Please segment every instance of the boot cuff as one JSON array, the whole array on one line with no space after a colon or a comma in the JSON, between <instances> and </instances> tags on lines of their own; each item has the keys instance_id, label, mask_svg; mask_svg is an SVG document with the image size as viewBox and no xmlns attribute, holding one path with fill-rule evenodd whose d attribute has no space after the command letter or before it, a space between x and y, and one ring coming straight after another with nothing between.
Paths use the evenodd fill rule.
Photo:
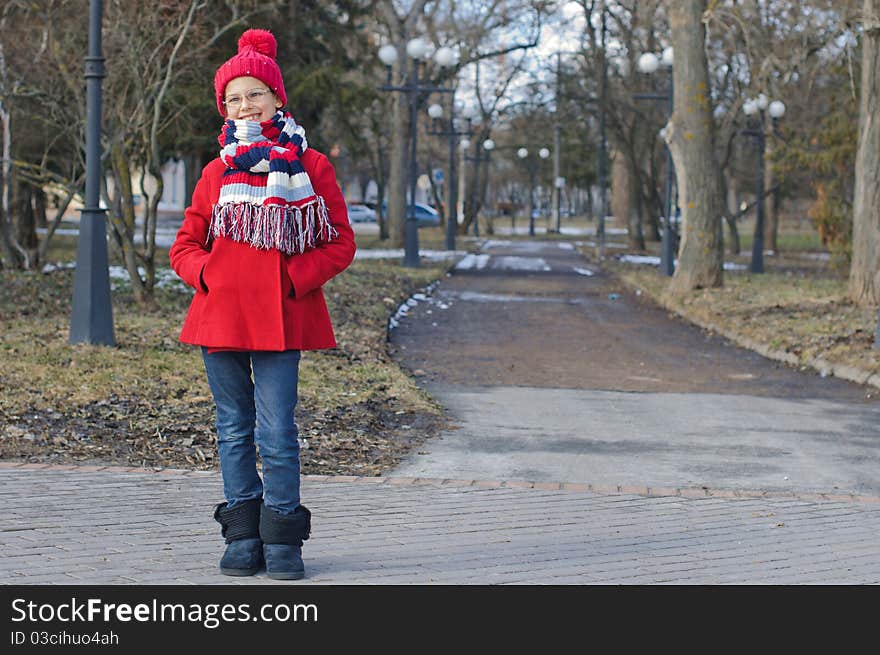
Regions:
<instances>
[{"instance_id":1,"label":"boot cuff","mask_svg":"<svg viewBox=\"0 0 880 655\"><path fill-rule=\"evenodd\" d=\"M254 499L239 503L229 510L227 502L215 506L214 519L221 524L222 534L228 544L235 541L247 538L256 538L260 536L259 530L261 499Z\"/></svg>"},{"instance_id":2,"label":"boot cuff","mask_svg":"<svg viewBox=\"0 0 880 655\"><path fill-rule=\"evenodd\" d=\"M310 511L303 505L298 506L293 514L287 515L283 514L263 505L260 517L259 531L262 541L266 544L285 544L301 546L303 541L308 539L310 534Z\"/></svg>"}]
</instances>

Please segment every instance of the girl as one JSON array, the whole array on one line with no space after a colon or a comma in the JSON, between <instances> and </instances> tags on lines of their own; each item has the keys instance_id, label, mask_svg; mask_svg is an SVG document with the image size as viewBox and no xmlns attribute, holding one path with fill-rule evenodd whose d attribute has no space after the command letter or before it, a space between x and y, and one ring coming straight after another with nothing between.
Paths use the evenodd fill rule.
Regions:
<instances>
[{"instance_id":1,"label":"girl","mask_svg":"<svg viewBox=\"0 0 880 655\"><path fill-rule=\"evenodd\" d=\"M344 201L332 166L324 155L308 147L304 131L284 109L287 99L280 70L275 60L278 45L269 31L248 29L238 41L238 53L218 68L214 81L217 108L225 120L219 139L221 154L204 168L170 253L171 267L196 291L180 336L182 342L201 346L207 377L215 403L219 455L226 501L215 508L214 517L221 525L227 546L219 567L224 575L253 575L265 564L268 577L278 579L299 579L305 575L300 549L310 533L310 511L300 503L300 472L298 430L294 420L301 350L333 348L336 344L321 286L346 268L354 258L355 246ZM257 473L257 448L262 462L262 477Z\"/></svg>"}]
</instances>

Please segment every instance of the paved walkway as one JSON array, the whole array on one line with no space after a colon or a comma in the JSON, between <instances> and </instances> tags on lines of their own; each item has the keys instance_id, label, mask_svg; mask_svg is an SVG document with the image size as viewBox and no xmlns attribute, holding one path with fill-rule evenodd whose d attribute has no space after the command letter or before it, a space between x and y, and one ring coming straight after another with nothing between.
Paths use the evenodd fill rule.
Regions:
<instances>
[{"instance_id":1,"label":"paved walkway","mask_svg":"<svg viewBox=\"0 0 880 655\"><path fill-rule=\"evenodd\" d=\"M313 536L304 546L308 578L294 583L272 581L262 573L249 579L220 576L216 565L223 546L209 508L222 497L217 473L174 471L143 472L127 469L3 464L0 468L0 494L7 516L0 533L0 577L7 584L535 584L740 584L855 584L880 582L880 497L769 494L691 489L589 489L586 485L522 484L488 481L305 477L302 494L313 513Z\"/></svg>"},{"instance_id":2,"label":"paved walkway","mask_svg":"<svg viewBox=\"0 0 880 655\"><path fill-rule=\"evenodd\" d=\"M456 426L412 452L394 473L414 477L558 481L650 487L682 486L776 491L880 494L880 401L876 389L780 364L670 316L666 311L644 300L588 262L568 243L492 240L483 244L482 253L461 260L453 276L443 279L427 298L412 308L391 335L395 357L414 374L419 383L448 410Z\"/></svg>"},{"instance_id":3,"label":"paved walkway","mask_svg":"<svg viewBox=\"0 0 880 655\"><path fill-rule=\"evenodd\" d=\"M9 584L699 584L880 584L880 485L877 473L877 403L867 401L860 386L792 374L748 352L719 344L652 307L609 296L601 275L584 267L571 250L554 244L541 254L546 263L529 272L495 276L499 267L533 265L536 252L501 251L471 260L484 274L454 276L439 286L436 305L426 304L404 321L394 340L422 383L447 403L462 428L427 444L386 478L304 477L303 500L313 513L312 538L305 544L306 580L291 582L220 576L216 565L224 547L211 508L223 498L219 473L0 463L0 499L7 513L0 527L0 581ZM544 409L536 421L562 430L536 431L528 416L537 404ZM553 276L554 257L566 259L566 276ZM513 365L498 337L521 356ZM688 430L669 430L672 417Z\"/></svg>"}]
</instances>

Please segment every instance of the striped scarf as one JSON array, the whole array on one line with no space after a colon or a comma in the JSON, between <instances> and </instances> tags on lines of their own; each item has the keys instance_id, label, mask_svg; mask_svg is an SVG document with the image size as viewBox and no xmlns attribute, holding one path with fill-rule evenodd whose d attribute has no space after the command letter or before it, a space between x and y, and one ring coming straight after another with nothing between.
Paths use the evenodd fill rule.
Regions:
<instances>
[{"instance_id":1,"label":"striped scarf","mask_svg":"<svg viewBox=\"0 0 880 655\"><path fill-rule=\"evenodd\" d=\"M308 146L304 131L288 112L279 111L269 120L261 123L241 120L226 120L218 140L221 146L220 156L227 167L221 182L219 198L213 209L208 239L222 236L261 249L276 249L288 255L302 253L337 237L337 231L331 224L323 198L315 193L300 158Z\"/></svg>"}]
</instances>

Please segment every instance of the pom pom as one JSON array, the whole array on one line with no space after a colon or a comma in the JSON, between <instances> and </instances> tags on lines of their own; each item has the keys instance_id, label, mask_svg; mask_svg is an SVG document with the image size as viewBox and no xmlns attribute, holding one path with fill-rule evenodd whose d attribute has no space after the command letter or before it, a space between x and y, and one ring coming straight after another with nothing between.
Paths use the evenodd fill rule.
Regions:
<instances>
[{"instance_id":1,"label":"pom pom","mask_svg":"<svg viewBox=\"0 0 880 655\"><path fill-rule=\"evenodd\" d=\"M242 34L238 42L238 52L240 53L247 49L252 49L273 59L276 59L277 49L277 43L275 38L268 30L253 29L249 29Z\"/></svg>"}]
</instances>

